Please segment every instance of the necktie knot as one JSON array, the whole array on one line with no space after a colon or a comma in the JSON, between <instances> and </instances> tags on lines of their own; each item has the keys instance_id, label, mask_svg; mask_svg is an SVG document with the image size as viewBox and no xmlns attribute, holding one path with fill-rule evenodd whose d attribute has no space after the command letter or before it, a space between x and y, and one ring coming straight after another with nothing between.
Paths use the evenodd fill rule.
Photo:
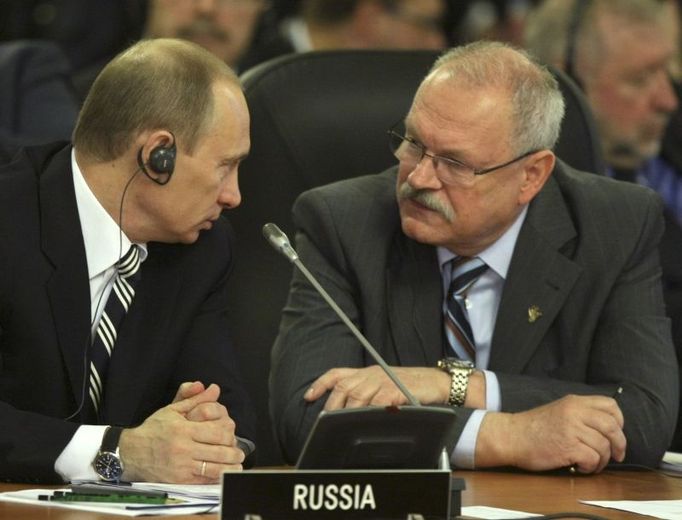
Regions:
<instances>
[{"instance_id":1,"label":"necktie knot","mask_svg":"<svg viewBox=\"0 0 682 520\"><path fill-rule=\"evenodd\" d=\"M133 244L126 254L115 264L119 275L123 278L129 278L138 273L140 265L139 248Z\"/></svg>"},{"instance_id":2,"label":"necktie knot","mask_svg":"<svg viewBox=\"0 0 682 520\"><path fill-rule=\"evenodd\" d=\"M448 299L452 299L453 296L458 295L466 291L488 268L484 261L477 257L458 257L451 261L451 281L448 293Z\"/></svg>"}]
</instances>

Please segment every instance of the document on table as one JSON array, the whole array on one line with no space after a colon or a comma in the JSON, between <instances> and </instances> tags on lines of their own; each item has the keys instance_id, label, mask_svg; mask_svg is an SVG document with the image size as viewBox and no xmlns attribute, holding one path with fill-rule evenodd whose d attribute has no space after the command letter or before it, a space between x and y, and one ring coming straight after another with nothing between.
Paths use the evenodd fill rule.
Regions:
<instances>
[{"instance_id":1,"label":"document on table","mask_svg":"<svg viewBox=\"0 0 682 520\"><path fill-rule=\"evenodd\" d=\"M668 451L664 455L663 459L659 466L661 470L678 474L682 474L682 453Z\"/></svg>"},{"instance_id":2,"label":"document on table","mask_svg":"<svg viewBox=\"0 0 682 520\"><path fill-rule=\"evenodd\" d=\"M168 492L169 499L174 499L172 503L164 504L118 503L92 502L70 502L39 500L40 495L52 496L55 491L71 491L67 488L59 490L49 489L30 489L0 493L0 501L28 504L35 506L41 506L65 508L133 517L147 515L186 515L219 512L220 492L220 485L189 485L183 486L149 483L134 483L133 486L143 489L156 489Z\"/></svg>"},{"instance_id":3,"label":"document on table","mask_svg":"<svg viewBox=\"0 0 682 520\"><path fill-rule=\"evenodd\" d=\"M465 506L461 508L461 517L491 520L502 519L523 519L542 515L500 508L485 506Z\"/></svg>"},{"instance_id":4,"label":"document on table","mask_svg":"<svg viewBox=\"0 0 682 520\"><path fill-rule=\"evenodd\" d=\"M665 500L637 501L631 500L609 501L596 501L592 500L588 501L583 500L582 503L595 506L606 508L616 509L653 517L665 520L682 520L682 500Z\"/></svg>"}]
</instances>

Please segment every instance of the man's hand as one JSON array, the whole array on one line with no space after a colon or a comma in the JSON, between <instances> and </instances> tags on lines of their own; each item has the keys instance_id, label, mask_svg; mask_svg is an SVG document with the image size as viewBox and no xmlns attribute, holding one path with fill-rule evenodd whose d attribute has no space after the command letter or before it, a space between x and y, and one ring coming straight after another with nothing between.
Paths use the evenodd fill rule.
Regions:
<instances>
[{"instance_id":1,"label":"man's hand","mask_svg":"<svg viewBox=\"0 0 682 520\"><path fill-rule=\"evenodd\" d=\"M475 458L477 467L503 466L508 465L536 471L549 470L573 466L581 473L599 473L611 459L620 462L625 458L626 440L623 431L624 418L614 398L599 396L580 396L570 395L546 405L515 414L497 413L488 413L483 420L477 441Z\"/></svg>"},{"instance_id":2,"label":"man's hand","mask_svg":"<svg viewBox=\"0 0 682 520\"><path fill-rule=\"evenodd\" d=\"M216 384L204 389L203 384L194 382L181 385L173 403L155 412L140 427L123 430L120 442L120 452L124 466L126 479L179 483L215 483L224 471L241 469L245 454L237 446L234 423L224 406L217 402L221 390Z\"/></svg>"},{"instance_id":3,"label":"man's hand","mask_svg":"<svg viewBox=\"0 0 682 520\"><path fill-rule=\"evenodd\" d=\"M346 408L354 408L371 405L380 406L392 406L406 404L408 400L380 367L374 365L363 368L336 368L328 371L317 379L305 393L304 398L311 402L317 400L327 392L331 392L325 405L325 411ZM451 377L440 369L417 367L392 367L396 375L420 403L425 404L446 403L448 398Z\"/></svg>"}]
</instances>

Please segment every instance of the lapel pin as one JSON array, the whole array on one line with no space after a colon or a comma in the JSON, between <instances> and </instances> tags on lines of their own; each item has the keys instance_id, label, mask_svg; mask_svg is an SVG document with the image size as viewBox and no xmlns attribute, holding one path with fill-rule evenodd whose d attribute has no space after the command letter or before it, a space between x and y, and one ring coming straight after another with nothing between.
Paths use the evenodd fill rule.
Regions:
<instances>
[{"instance_id":1,"label":"lapel pin","mask_svg":"<svg viewBox=\"0 0 682 520\"><path fill-rule=\"evenodd\" d=\"M534 305L533 305L528 308L528 321L529 323L533 323L542 316L542 312L538 306Z\"/></svg>"}]
</instances>

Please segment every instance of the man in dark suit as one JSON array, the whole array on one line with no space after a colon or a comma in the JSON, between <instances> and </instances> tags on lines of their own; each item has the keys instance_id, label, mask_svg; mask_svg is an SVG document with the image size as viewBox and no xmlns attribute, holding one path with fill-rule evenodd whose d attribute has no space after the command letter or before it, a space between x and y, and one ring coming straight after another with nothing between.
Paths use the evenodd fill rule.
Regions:
<instances>
[{"instance_id":1,"label":"man in dark suit","mask_svg":"<svg viewBox=\"0 0 682 520\"><path fill-rule=\"evenodd\" d=\"M678 405L677 378L668 318L664 317L657 246L663 229L660 200L651 190L572 170L552 154L565 108L557 83L547 70L505 44L482 42L454 49L439 59L418 89L403 129L393 129L391 139L399 167L377 175L345 181L306 192L294 205L298 252L302 260L392 366L408 389L423 403L456 405L460 422L452 462L459 467L517 466L533 471L571 466L584 473L599 472L611 460L656 465L669 442ZM272 358L271 409L278 438L288 459L295 460L319 410L406 403L405 399L303 277L295 273Z\"/></svg>"},{"instance_id":2,"label":"man in dark suit","mask_svg":"<svg viewBox=\"0 0 682 520\"><path fill-rule=\"evenodd\" d=\"M676 347L678 359L682 359L682 164L680 132L679 100L670 74L679 73L679 5L674 0L624 0L617 2L609 0L546 0L532 13L526 26L526 46L540 59L566 71L580 84L592 109L599 131L603 152L610 176L648 186L660 194L665 204L665 231L660 245L664 295L667 311L672 321L673 341ZM682 451L682 416L678 416L677 430L671 448Z\"/></svg>"},{"instance_id":3,"label":"man in dark suit","mask_svg":"<svg viewBox=\"0 0 682 520\"><path fill-rule=\"evenodd\" d=\"M79 115L72 145L62 143L27 149L0 171L0 424L0 479L11 481L52 481L92 478L201 483L216 482L224 470L240 469L254 433L253 414L243 387L226 327L227 281L232 261L231 228L220 212L240 205L237 168L249 150L249 115L236 75L220 60L193 43L162 39L138 43L114 59L98 77ZM115 303L128 309L112 328ZM137 258L124 268L117 266L122 258Z\"/></svg>"}]
</instances>

